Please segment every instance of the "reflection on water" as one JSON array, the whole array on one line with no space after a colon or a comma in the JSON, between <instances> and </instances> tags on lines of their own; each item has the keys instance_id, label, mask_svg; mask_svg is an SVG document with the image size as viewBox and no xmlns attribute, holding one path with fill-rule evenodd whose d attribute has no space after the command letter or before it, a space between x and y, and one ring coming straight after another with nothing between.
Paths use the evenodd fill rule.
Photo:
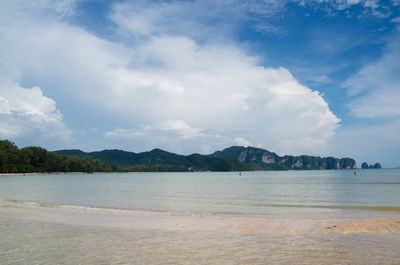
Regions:
<instances>
[{"instance_id":1,"label":"reflection on water","mask_svg":"<svg viewBox=\"0 0 400 265\"><path fill-rule=\"evenodd\" d=\"M0 263L5 264L272 264L370 264L400 264L400 238L396 235L353 235L349 236L335 235L307 236L288 236L242 233L234 233L194 231L188 232L179 231L141 230L114 228L94 227L44 223L24 220L17 220L5 217L0 219Z\"/></svg>"}]
</instances>

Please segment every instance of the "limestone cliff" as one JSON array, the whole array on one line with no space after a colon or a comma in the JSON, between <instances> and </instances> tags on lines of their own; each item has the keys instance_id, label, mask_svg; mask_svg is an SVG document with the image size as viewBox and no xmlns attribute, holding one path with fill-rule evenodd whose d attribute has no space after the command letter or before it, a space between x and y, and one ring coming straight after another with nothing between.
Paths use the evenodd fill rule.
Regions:
<instances>
[{"instance_id":1,"label":"limestone cliff","mask_svg":"<svg viewBox=\"0 0 400 265\"><path fill-rule=\"evenodd\" d=\"M253 168L262 170L269 169L317 169L321 170L326 169L351 169L356 168L356 163L354 159L348 158L320 157L303 155L299 156L289 156L291 155L280 156L273 152L260 148L234 146L215 153L211 155L216 158L232 158L237 159L241 162L249 165Z\"/></svg>"}]
</instances>

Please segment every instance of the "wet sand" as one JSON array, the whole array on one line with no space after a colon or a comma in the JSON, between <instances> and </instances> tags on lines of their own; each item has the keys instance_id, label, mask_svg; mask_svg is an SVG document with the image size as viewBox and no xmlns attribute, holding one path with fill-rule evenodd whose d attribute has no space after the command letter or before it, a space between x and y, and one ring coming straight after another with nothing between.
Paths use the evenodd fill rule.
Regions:
<instances>
[{"instance_id":1,"label":"wet sand","mask_svg":"<svg viewBox=\"0 0 400 265\"><path fill-rule=\"evenodd\" d=\"M206 231L217 232L252 233L291 235L352 234L400 234L400 214L382 211L360 211L344 210L307 214L296 213L288 214L275 214L259 216L239 215L196 215L173 213L146 212L108 209L88 208L58 207L44 204L33 206L21 205L17 203L8 203L0 206L0 218L4 217L50 223L72 225L123 228L141 230L186 231Z\"/></svg>"},{"instance_id":2,"label":"wet sand","mask_svg":"<svg viewBox=\"0 0 400 265\"><path fill-rule=\"evenodd\" d=\"M199 215L130 211L106 209L61 207L46 204L33 206L8 202L0 205L0 264L7 264L291 264L400 264L400 235L400 217L397 213L387 212L372 212L336 211L307 214L275 214L262 216L216 215Z\"/></svg>"}]
</instances>

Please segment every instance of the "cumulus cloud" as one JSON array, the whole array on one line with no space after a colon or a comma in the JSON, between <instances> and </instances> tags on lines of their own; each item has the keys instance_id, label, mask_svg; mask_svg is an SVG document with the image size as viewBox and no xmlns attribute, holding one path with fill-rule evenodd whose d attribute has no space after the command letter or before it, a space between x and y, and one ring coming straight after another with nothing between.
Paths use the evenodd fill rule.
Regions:
<instances>
[{"instance_id":1,"label":"cumulus cloud","mask_svg":"<svg viewBox=\"0 0 400 265\"><path fill-rule=\"evenodd\" d=\"M179 120L174 120L172 121L166 121L160 128L161 130L166 131L172 131L177 133L184 139L188 139L200 136L202 134L200 129L189 126L185 121Z\"/></svg>"},{"instance_id":2,"label":"cumulus cloud","mask_svg":"<svg viewBox=\"0 0 400 265\"><path fill-rule=\"evenodd\" d=\"M21 87L17 84L2 80L0 87L0 138L18 138L31 136L35 135L42 138L52 139L67 140L71 133L66 129L62 121L62 114L57 110L55 101L43 95L40 87L26 88Z\"/></svg>"},{"instance_id":3,"label":"cumulus cloud","mask_svg":"<svg viewBox=\"0 0 400 265\"><path fill-rule=\"evenodd\" d=\"M246 147L251 146L253 145L248 141L245 139L241 137L237 137L233 140L235 141L237 145Z\"/></svg>"},{"instance_id":4,"label":"cumulus cloud","mask_svg":"<svg viewBox=\"0 0 400 265\"><path fill-rule=\"evenodd\" d=\"M142 150L148 150L161 147L168 150L180 153L199 152L206 154L213 152L217 149L224 148L233 142L233 140L212 131L207 131L192 127L184 121L180 120L171 120L155 126L138 126L137 128L125 129L115 129L104 133L104 139L118 145L126 144L127 141L132 142L140 142Z\"/></svg>"},{"instance_id":5,"label":"cumulus cloud","mask_svg":"<svg viewBox=\"0 0 400 265\"><path fill-rule=\"evenodd\" d=\"M238 132L250 141L280 151L315 151L324 146L338 125L339 119L330 111L328 106L319 93L301 85L285 68L272 69L258 66L256 58L247 55L235 47L200 46L186 37L154 37L144 47L139 49L142 63L147 60L163 67L149 68L145 66L141 69L124 73L132 81L123 86L114 88L117 92L119 105L113 108L122 108L133 115L146 116L149 122L157 124L167 121L174 120L159 128L168 131L179 131L184 140L199 136L203 130L216 130L233 140ZM129 99L130 103L120 105L125 99ZM211 140L210 145L216 145Z\"/></svg>"},{"instance_id":6,"label":"cumulus cloud","mask_svg":"<svg viewBox=\"0 0 400 265\"><path fill-rule=\"evenodd\" d=\"M105 113L124 123L122 127L106 129L103 139L127 141L136 148L165 147L172 151L191 152L200 150L207 152L233 144L253 144L283 153L314 153L321 152L335 132L340 120L334 115L321 95L298 82L286 68L266 68L260 65L258 57L248 55L245 51L233 44L223 44L210 40L199 42L184 30L172 32L170 28L158 29L160 6L148 5L144 1L139 10L149 12L150 16L142 17L133 6L126 4L124 9L116 7L111 15L121 32L128 37L129 43L116 43L101 38L83 29L62 20L37 19L29 22L34 24L31 28L22 21L15 23L23 33L23 43L20 35L15 33L15 28L2 28L1 33L7 39L7 43L1 42L0 56L11 64L3 66L17 84L24 83L42 87L29 90L46 103L40 110L47 115L47 122L62 128L61 113L56 110L54 101L42 95L47 92L52 94L57 102L65 100L65 96L78 102L95 106L98 116ZM163 9L176 13L177 2L163 4ZM71 119L80 119L79 109L83 106L76 106L77 110ZM95 117L87 122L102 123L101 119ZM17 95L13 95L1 99L9 101ZM8 110L2 107L3 113Z\"/></svg>"}]
</instances>

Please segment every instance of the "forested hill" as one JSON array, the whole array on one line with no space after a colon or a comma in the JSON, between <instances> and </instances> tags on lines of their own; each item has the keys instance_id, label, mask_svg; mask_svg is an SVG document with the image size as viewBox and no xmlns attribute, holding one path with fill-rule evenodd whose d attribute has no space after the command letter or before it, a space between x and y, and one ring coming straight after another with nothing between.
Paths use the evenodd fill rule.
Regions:
<instances>
[{"instance_id":1,"label":"forested hill","mask_svg":"<svg viewBox=\"0 0 400 265\"><path fill-rule=\"evenodd\" d=\"M55 153L62 155L75 156L81 158L87 157L101 161L109 167L114 168L123 168L129 171L135 171L144 166L170 167L176 169L173 171L202 171L206 170L213 171L238 171L251 170L251 168L247 165L234 158L216 158L210 155L206 155L194 154L186 156L168 152L160 149L156 149L146 152L137 153L118 150L106 150L95 152L90 152L86 153L79 150L63 150L55 151Z\"/></svg>"},{"instance_id":2,"label":"forested hill","mask_svg":"<svg viewBox=\"0 0 400 265\"><path fill-rule=\"evenodd\" d=\"M155 149L148 152L137 153L118 150L105 150L97 152L84 152L80 150L61 150L52 152L40 147L26 147L20 149L8 140L0 140L0 173L56 172L72 172L76 171L83 172L109 172L113 171L122 172L137 172L150 171L154 172L181 171L232 171L261 170L320 169L348 169L357 167L355 161L350 158L344 158L305 156L280 156L275 153L259 148L234 146L208 155L193 154L186 156Z\"/></svg>"},{"instance_id":3,"label":"forested hill","mask_svg":"<svg viewBox=\"0 0 400 265\"><path fill-rule=\"evenodd\" d=\"M356 162L350 158L341 158L327 157L323 158L319 157L302 155L303 156L280 156L275 153L259 148L234 146L208 155L193 154L186 156L168 152L158 149L147 152L137 153L118 150L105 150L97 152L91 152L87 153L80 150L60 150L55 152L59 154L76 156L81 158L88 157L99 160L108 166L113 167L124 168L142 165L149 165L153 166L158 165L171 166L185 168L189 170L202 170L221 171L244 170L278 170L301 169L348 169L356 167Z\"/></svg>"}]
</instances>

